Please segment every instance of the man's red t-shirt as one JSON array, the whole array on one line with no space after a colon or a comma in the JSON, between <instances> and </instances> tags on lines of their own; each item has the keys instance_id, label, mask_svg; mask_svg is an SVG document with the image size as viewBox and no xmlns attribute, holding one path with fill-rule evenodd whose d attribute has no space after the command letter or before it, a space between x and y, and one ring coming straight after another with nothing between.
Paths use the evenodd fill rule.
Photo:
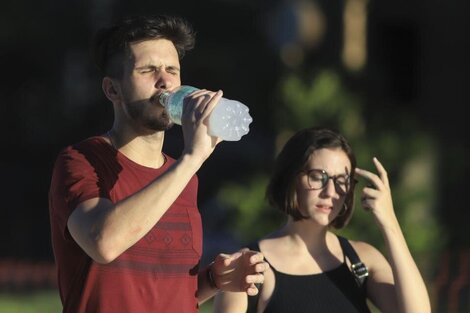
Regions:
<instances>
[{"instance_id":1,"label":"man's red t-shirt","mask_svg":"<svg viewBox=\"0 0 470 313\"><path fill-rule=\"evenodd\" d=\"M64 149L58 156L53 173L49 197L49 204L53 250L58 271L59 290L65 313L96 313L197 312L197 273L202 250L202 228L201 219L197 206L197 175L192 178L182 193L152 229L140 240L112 262L105 265L94 262L77 244L71 236L67 227L67 220L76 206L85 200L98 197L107 198L115 203L131 195L141 189L167 170L176 161L166 155L166 163L159 169L148 168L137 164L127 158L99 137L93 137Z\"/></svg>"}]
</instances>

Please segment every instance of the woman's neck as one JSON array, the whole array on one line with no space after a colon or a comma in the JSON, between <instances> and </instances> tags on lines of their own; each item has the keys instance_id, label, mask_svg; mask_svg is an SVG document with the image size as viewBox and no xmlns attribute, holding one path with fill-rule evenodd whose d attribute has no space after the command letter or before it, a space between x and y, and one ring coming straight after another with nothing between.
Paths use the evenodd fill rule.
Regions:
<instances>
[{"instance_id":1,"label":"woman's neck","mask_svg":"<svg viewBox=\"0 0 470 313\"><path fill-rule=\"evenodd\" d=\"M327 238L329 233L327 227L316 225L312 223L307 220L295 221L289 219L285 226L279 231L293 244L301 246L305 246L306 249L310 251L323 251L327 249Z\"/></svg>"}]
</instances>

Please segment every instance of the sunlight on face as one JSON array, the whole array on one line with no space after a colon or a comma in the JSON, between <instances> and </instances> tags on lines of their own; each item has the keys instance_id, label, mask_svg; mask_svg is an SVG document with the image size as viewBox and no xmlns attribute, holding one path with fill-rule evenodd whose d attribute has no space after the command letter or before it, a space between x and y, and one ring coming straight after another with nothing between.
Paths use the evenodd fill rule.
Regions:
<instances>
[{"instance_id":1,"label":"sunlight on face","mask_svg":"<svg viewBox=\"0 0 470 313\"><path fill-rule=\"evenodd\" d=\"M311 217L310 219L321 225L327 226L331 223L341 210L345 199L345 194L340 191L333 181L332 177L337 177L342 176L349 177L351 166L350 160L345 152L338 148L330 149L325 148L314 151L311 155L305 167L305 170L317 169L325 171L330 178L324 187L316 190L310 189L308 178L306 173L301 173L298 177L296 188L299 208L303 215Z\"/></svg>"},{"instance_id":2,"label":"sunlight on face","mask_svg":"<svg viewBox=\"0 0 470 313\"><path fill-rule=\"evenodd\" d=\"M157 131L165 130L173 125L163 107L158 102L158 94L163 90L172 90L181 85L180 76L180 65L177 51L172 42L165 39L156 39L136 42L130 45L131 58L125 69L125 73L122 83L123 112L125 112L130 120L137 125Z\"/></svg>"},{"instance_id":3,"label":"sunlight on face","mask_svg":"<svg viewBox=\"0 0 470 313\"><path fill-rule=\"evenodd\" d=\"M331 149L327 149L325 148L314 151L311 155L307 163L306 168L311 169L320 169L326 171L330 176L343 175L349 175L351 167L350 161L346 153L339 148Z\"/></svg>"}]
</instances>

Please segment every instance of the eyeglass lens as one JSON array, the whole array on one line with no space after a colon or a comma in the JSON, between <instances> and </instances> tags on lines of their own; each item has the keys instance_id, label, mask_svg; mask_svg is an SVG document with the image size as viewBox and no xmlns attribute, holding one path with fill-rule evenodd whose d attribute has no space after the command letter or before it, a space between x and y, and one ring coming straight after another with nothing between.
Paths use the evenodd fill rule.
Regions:
<instances>
[{"instance_id":1,"label":"eyeglass lens","mask_svg":"<svg viewBox=\"0 0 470 313\"><path fill-rule=\"evenodd\" d=\"M345 193L349 190L350 180L348 175L344 175L330 176L323 170L318 170L314 169L308 171L308 183L310 188L316 190L324 188L328 183L328 179L332 179L335 185L338 192Z\"/></svg>"}]
</instances>

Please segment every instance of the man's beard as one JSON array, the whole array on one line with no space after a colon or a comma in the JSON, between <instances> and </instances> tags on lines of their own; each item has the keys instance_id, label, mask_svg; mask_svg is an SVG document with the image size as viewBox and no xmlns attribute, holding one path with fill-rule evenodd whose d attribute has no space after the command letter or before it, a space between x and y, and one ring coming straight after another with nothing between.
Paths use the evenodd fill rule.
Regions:
<instances>
[{"instance_id":1,"label":"man's beard","mask_svg":"<svg viewBox=\"0 0 470 313\"><path fill-rule=\"evenodd\" d=\"M165 110L160 114L155 113L156 109L159 104L154 103L150 100L142 100L140 101L132 102L127 104L127 110L131 118L135 121L141 126L145 128L150 129L154 131L165 131L171 128L174 124L170 119Z\"/></svg>"}]
</instances>

